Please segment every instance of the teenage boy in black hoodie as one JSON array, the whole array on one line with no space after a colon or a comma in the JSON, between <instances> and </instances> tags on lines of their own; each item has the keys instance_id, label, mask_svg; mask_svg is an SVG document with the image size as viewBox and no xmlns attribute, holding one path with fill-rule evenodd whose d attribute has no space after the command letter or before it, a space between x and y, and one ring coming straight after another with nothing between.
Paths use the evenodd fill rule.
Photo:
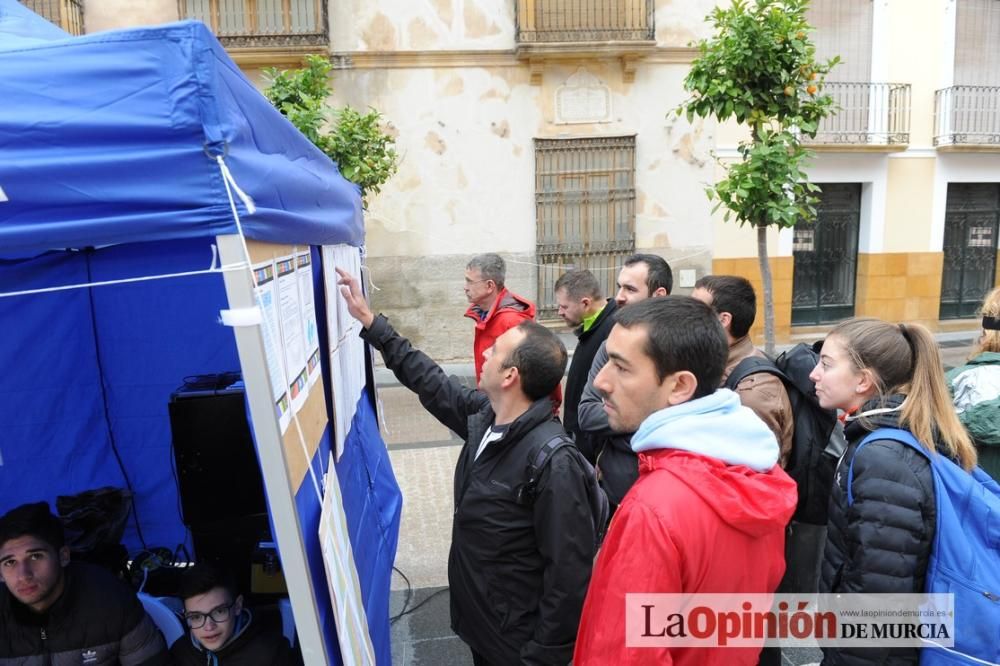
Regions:
<instances>
[{"instance_id":1,"label":"teenage boy in black hoodie","mask_svg":"<svg viewBox=\"0 0 1000 666\"><path fill-rule=\"evenodd\" d=\"M237 593L234 585L213 566L205 563L188 568L181 576L180 595L184 603L184 618L189 630L189 634L175 642L170 652L176 666L297 666L302 664L301 655L289 645L281 630L280 617L253 613L243 605L243 597Z\"/></svg>"}]
</instances>

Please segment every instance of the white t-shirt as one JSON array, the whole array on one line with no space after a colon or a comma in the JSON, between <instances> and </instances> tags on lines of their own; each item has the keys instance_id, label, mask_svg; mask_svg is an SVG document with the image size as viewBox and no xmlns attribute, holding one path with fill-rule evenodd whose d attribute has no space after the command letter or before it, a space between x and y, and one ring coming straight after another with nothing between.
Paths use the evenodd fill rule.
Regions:
<instances>
[{"instance_id":1,"label":"white t-shirt","mask_svg":"<svg viewBox=\"0 0 1000 666\"><path fill-rule=\"evenodd\" d=\"M490 443L501 440L506 433L509 426L509 424L502 425L493 425L485 432L475 456L475 460L478 460L478 458Z\"/></svg>"}]
</instances>

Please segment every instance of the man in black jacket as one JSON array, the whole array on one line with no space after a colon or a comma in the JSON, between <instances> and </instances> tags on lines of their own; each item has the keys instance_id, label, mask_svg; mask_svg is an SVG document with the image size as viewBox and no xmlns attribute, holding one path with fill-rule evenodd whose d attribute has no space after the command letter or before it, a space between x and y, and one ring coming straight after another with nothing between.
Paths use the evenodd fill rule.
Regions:
<instances>
[{"instance_id":1,"label":"man in black jacket","mask_svg":"<svg viewBox=\"0 0 1000 666\"><path fill-rule=\"evenodd\" d=\"M608 361L606 346L602 342L590 368L587 383L579 402L577 414L579 428L589 436L597 458L596 465L601 478L601 484L606 492L613 512L638 477L638 459L630 444L632 433L616 433L611 430L606 413L603 408L603 397L593 385L594 379ZM671 268L663 258L655 254L633 254L626 259L617 279L618 289L615 300L619 309L647 299L671 295L673 280Z\"/></svg>"},{"instance_id":2,"label":"man in black jacket","mask_svg":"<svg viewBox=\"0 0 1000 666\"><path fill-rule=\"evenodd\" d=\"M563 422L568 432L573 434L577 446L592 464L596 461L596 453L590 436L579 428L577 412L581 396L588 381L588 375L595 356L614 326L614 315L617 309L616 302L603 297L601 287L594 275L589 270L570 270L559 277L554 286L554 293L558 307L558 313L565 323L573 329L578 339L567 376L564 398Z\"/></svg>"},{"instance_id":3,"label":"man in black jacket","mask_svg":"<svg viewBox=\"0 0 1000 666\"><path fill-rule=\"evenodd\" d=\"M132 590L108 571L83 563L71 563L61 523L43 502L19 506L0 518L0 577L4 584L0 589L0 664L15 663L24 666L160 666L169 662L164 638L148 616Z\"/></svg>"},{"instance_id":4,"label":"man in black jacket","mask_svg":"<svg viewBox=\"0 0 1000 666\"><path fill-rule=\"evenodd\" d=\"M475 665L503 666L518 664L565 666L572 657L578 623L595 553L595 530L587 495L587 477L579 451L571 445L557 449L542 470L533 494L524 492L528 466L542 446L566 433L553 417L549 395L560 380L566 365L566 349L552 332L530 320L502 334L486 354L478 392L464 386L393 330L384 316L371 313L356 281L338 268L342 290L351 314L365 326L361 336L381 352L386 365L438 420L466 440L455 471L453 529L449 565L452 630L471 647Z\"/></svg>"}]
</instances>

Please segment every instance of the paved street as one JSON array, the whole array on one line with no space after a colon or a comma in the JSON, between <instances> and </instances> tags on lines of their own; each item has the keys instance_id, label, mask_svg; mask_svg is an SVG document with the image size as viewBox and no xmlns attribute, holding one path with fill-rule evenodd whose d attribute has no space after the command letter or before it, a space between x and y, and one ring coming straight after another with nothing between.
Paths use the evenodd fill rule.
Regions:
<instances>
[{"instance_id":1,"label":"paved street","mask_svg":"<svg viewBox=\"0 0 1000 666\"><path fill-rule=\"evenodd\" d=\"M394 382L385 370L378 372L385 438L404 500L396 567L409 581L394 572L391 613L395 616L406 606L408 612L394 623L392 633L394 666L472 666L468 648L450 631L446 568L451 528L453 471L462 442L425 412L414 395ZM951 367L962 362L967 356L972 333L939 334L945 366ZM818 662L821 656L817 651L791 650L784 653L784 664L798 666ZM448 371L470 381L471 366L448 366Z\"/></svg>"}]
</instances>

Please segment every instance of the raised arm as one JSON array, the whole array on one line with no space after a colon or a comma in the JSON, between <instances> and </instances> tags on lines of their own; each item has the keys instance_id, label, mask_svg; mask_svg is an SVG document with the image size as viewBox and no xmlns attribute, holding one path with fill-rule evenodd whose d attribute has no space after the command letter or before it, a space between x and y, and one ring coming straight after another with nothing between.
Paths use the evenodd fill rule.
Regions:
<instances>
[{"instance_id":1,"label":"raised arm","mask_svg":"<svg viewBox=\"0 0 1000 666\"><path fill-rule=\"evenodd\" d=\"M414 348L407 339L397 333L383 315L375 316L369 308L355 277L337 268L341 293L347 303L350 314L365 327L360 336L381 352L384 362L402 384L418 395L422 405L444 425L464 439L467 437L467 416L478 411L489 401L484 394L463 385L457 378L448 376L439 365L422 352Z\"/></svg>"}]
</instances>

